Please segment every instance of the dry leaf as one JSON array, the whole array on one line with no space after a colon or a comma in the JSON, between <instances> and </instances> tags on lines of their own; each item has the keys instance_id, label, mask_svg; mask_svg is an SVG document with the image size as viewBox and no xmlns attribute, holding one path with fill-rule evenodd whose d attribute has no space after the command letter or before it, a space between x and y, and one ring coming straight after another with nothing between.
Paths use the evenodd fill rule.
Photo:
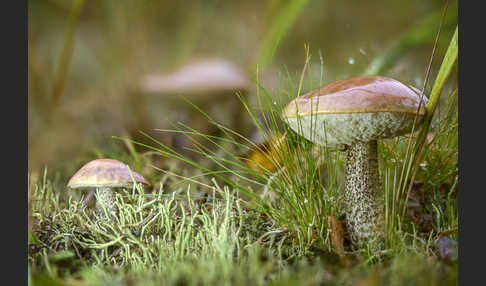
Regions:
<instances>
[{"instance_id":1,"label":"dry leaf","mask_svg":"<svg viewBox=\"0 0 486 286\"><path fill-rule=\"evenodd\" d=\"M445 230L439 233L438 238L440 238L444 236L446 236L457 233L458 229L459 228L455 228L453 229Z\"/></svg>"},{"instance_id":2,"label":"dry leaf","mask_svg":"<svg viewBox=\"0 0 486 286\"><path fill-rule=\"evenodd\" d=\"M331 230L331 241L333 249L334 249L339 256L343 256L345 255L344 248L344 231L342 225L342 224L338 219L333 216L329 216L328 220L329 226Z\"/></svg>"},{"instance_id":3,"label":"dry leaf","mask_svg":"<svg viewBox=\"0 0 486 286\"><path fill-rule=\"evenodd\" d=\"M272 172L276 171L281 165L282 154L282 150L287 147L285 139L285 135L280 134L282 133L278 133L271 137L268 141L264 143L259 145L246 156L247 161L246 162L248 166L252 169L257 171L264 170Z\"/></svg>"}]
</instances>

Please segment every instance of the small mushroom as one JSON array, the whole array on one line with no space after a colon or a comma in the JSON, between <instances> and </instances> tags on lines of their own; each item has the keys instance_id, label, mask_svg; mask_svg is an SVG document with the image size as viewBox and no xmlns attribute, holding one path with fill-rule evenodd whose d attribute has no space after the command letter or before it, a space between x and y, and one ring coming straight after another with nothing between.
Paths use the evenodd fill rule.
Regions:
<instances>
[{"instance_id":1,"label":"small mushroom","mask_svg":"<svg viewBox=\"0 0 486 286\"><path fill-rule=\"evenodd\" d=\"M418 89L391 78L376 76L366 76L341 80L322 87L297 98L289 103L282 112L282 117L293 130L302 135L307 139L320 145L339 147L345 147L347 154L344 201L347 207L346 222L353 244L362 245L365 240L377 239L382 236L381 223L383 219L382 211L377 202L377 196L380 186L377 147L377 140L406 134L411 131L414 124L420 124L425 114L425 106L428 100Z\"/></svg>"},{"instance_id":2,"label":"small mushroom","mask_svg":"<svg viewBox=\"0 0 486 286\"><path fill-rule=\"evenodd\" d=\"M96 213L103 214L101 203L103 203L109 213L115 212L116 210L114 192L115 188L132 188L134 183L139 183L146 186L150 185L148 181L139 174L133 171L125 164L117 160L111 159L97 159L87 163L83 166L72 176L67 185L68 188L75 189L95 189L97 193Z\"/></svg>"}]
</instances>

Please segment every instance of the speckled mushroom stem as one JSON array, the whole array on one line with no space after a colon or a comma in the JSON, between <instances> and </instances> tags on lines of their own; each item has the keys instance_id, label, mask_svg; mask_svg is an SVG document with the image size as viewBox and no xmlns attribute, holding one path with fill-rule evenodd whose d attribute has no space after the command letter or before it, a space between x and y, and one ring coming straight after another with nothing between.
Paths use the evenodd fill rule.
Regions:
<instances>
[{"instance_id":1,"label":"speckled mushroom stem","mask_svg":"<svg viewBox=\"0 0 486 286\"><path fill-rule=\"evenodd\" d=\"M104 211L101 203L103 203L106 209L109 214L112 213L116 212L115 198L115 194L111 188L98 188L96 192L96 199L97 197L96 206L96 213L101 216L103 217L104 215Z\"/></svg>"},{"instance_id":2,"label":"speckled mushroom stem","mask_svg":"<svg viewBox=\"0 0 486 286\"><path fill-rule=\"evenodd\" d=\"M379 222L381 218L381 210L377 202L377 194L380 186L378 165L377 148L377 140L367 142L360 142L348 147L347 154L345 191L344 196L344 200L347 207L346 224L351 237L351 241L356 245L361 246L364 242L380 237L380 229Z\"/></svg>"}]
</instances>

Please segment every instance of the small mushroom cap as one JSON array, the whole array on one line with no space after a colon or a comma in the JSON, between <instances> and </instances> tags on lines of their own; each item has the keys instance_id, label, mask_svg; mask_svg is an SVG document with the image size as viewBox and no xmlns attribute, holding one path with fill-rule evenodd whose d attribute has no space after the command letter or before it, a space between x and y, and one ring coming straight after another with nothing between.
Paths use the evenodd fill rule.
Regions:
<instances>
[{"instance_id":1,"label":"small mushroom cap","mask_svg":"<svg viewBox=\"0 0 486 286\"><path fill-rule=\"evenodd\" d=\"M151 184L146 179L134 171L129 169L129 166L117 160L111 159L97 159L87 163L76 172L69 181L67 186L73 189L80 188L103 187L110 187L114 188L119 187L132 187L134 181L147 186Z\"/></svg>"},{"instance_id":2,"label":"small mushroom cap","mask_svg":"<svg viewBox=\"0 0 486 286\"><path fill-rule=\"evenodd\" d=\"M146 76L142 81L141 88L144 92L150 93L167 94L203 94L216 93L224 91L229 91L246 90L249 86L249 82L244 73L239 67L232 63L223 59L205 59L191 62L182 66L173 72L164 74L154 74Z\"/></svg>"},{"instance_id":3,"label":"small mushroom cap","mask_svg":"<svg viewBox=\"0 0 486 286\"><path fill-rule=\"evenodd\" d=\"M305 138L322 145L332 146L341 145L351 145L359 141L364 142L380 139L393 137L407 133L412 129L415 117L417 117L416 124L420 123L425 113L425 107L428 99L416 88L390 78L377 76L366 76L346 79L334 82L297 98L289 103L282 112L282 117L294 131L300 131ZM423 101L420 105L421 97Z\"/></svg>"}]
</instances>

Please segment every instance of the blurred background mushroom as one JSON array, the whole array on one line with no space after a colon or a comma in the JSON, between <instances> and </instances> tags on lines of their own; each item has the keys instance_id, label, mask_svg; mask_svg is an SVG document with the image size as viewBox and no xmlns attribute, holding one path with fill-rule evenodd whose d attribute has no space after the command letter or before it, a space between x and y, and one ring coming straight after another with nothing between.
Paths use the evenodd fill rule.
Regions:
<instances>
[{"instance_id":1,"label":"blurred background mushroom","mask_svg":"<svg viewBox=\"0 0 486 286\"><path fill-rule=\"evenodd\" d=\"M164 128L161 121L165 114L178 113L178 109L159 98L145 96L139 86L146 76L156 72L181 71L191 59L228 59L242 70L248 80L246 94L251 107L257 106L256 81L275 97L285 96L289 82L298 81L305 62L304 44L308 44L311 57L309 67L314 77L319 78L322 57L324 82L363 74L371 65L383 75L397 77L418 87L422 86L435 34L440 23L443 1L390 1L374 0L363 2L349 1L270 0L226 1L215 0L165 1L147 1L113 0L87 1L29 0L28 8L28 169L39 173L46 165L66 179L85 162L97 157L107 157L125 146L111 136L124 136L124 130L148 132L150 128ZM443 54L457 22L457 1L452 1L449 6L436 54L439 59ZM196 110L186 113L188 122L194 122L193 116L199 116ZM440 63L433 63L431 75L435 74ZM245 128L254 128L247 120ZM414 37L416 29L421 37Z\"/></svg>"},{"instance_id":2,"label":"blurred background mushroom","mask_svg":"<svg viewBox=\"0 0 486 286\"><path fill-rule=\"evenodd\" d=\"M239 97L246 101L246 96L251 83L247 77L246 72L228 60L217 58L194 59L180 66L174 71L166 73L157 73L149 74L143 77L140 84L140 92L146 96L147 108L144 112L154 120L150 122L143 122L151 126L138 125L137 128L148 131L158 128L175 128L167 123L168 119L177 125L177 120L198 132L210 135L221 135L218 128L206 118L206 114L216 122L245 136L251 120L246 115L246 110L240 101ZM178 151L183 152L182 148L190 144L185 136L176 132L172 137L172 142L166 142ZM160 114L160 109L156 107L161 103L171 107L166 114ZM157 133L149 132L153 136L159 140L163 140L162 136L157 136ZM194 140L201 139L196 136ZM190 104L197 106L196 108Z\"/></svg>"}]
</instances>

